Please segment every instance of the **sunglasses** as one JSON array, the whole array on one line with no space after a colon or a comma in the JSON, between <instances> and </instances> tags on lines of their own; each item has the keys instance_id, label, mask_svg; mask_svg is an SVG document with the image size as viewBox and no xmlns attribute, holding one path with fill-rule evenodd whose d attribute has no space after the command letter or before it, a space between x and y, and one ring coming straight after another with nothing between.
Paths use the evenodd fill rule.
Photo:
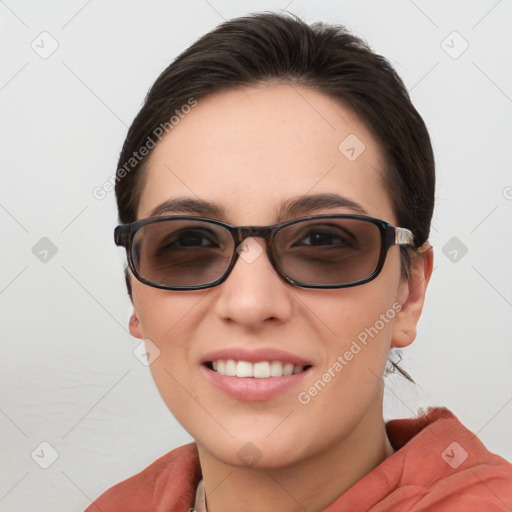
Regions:
<instances>
[{"instance_id":1,"label":"sunglasses","mask_svg":"<svg viewBox=\"0 0 512 512\"><path fill-rule=\"evenodd\" d=\"M412 232L405 228L395 227L383 220L362 215L340 214L327 214L304 217L269 226L233 226L218 220L192 216L162 216L143 219L116 227L114 233L115 244L126 248L129 267L138 280L152 287L169 290L197 290L216 286L225 281L240 257L251 263L247 257L250 245L248 238L264 238L267 255L278 275L288 283L298 287L327 289L332 288L344 288L364 284L376 278L382 270L389 248L394 245L413 245L414 239ZM261 246L253 239L252 250L262 251Z\"/></svg>"}]
</instances>

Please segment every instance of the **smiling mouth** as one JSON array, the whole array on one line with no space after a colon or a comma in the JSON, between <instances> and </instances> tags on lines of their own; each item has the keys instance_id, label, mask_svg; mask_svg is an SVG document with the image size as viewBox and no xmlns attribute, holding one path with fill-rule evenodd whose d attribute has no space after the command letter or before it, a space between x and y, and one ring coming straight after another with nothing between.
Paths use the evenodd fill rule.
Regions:
<instances>
[{"instance_id":1,"label":"smiling mouth","mask_svg":"<svg viewBox=\"0 0 512 512\"><path fill-rule=\"evenodd\" d=\"M226 360L222 360L210 361L204 364L208 369L224 376L247 378L253 378L262 379L286 376L298 374L310 369L312 365L296 365L289 363L278 361L262 361L254 363L247 361L230 359Z\"/></svg>"}]
</instances>

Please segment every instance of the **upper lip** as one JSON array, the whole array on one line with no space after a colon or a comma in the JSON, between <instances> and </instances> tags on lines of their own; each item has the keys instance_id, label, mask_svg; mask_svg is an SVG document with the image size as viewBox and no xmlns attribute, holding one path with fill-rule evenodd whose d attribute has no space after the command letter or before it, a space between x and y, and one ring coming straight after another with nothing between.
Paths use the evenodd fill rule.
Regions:
<instances>
[{"instance_id":1,"label":"upper lip","mask_svg":"<svg viewBox=\"0 0 512 512\"><path fill-rule=\"evenodd\" d=\"M312 364L312 363L297 355L281 350L273 348L268 348L260 347L256 349L250 349L239 347L233 347L216 350L208 353L200 359L200 363L203 364L214 361L223 360L248 361L254 363L264 361L279 361L285 363L291 363L297 366L307 366Z\"/></svg>"}]
</instances>

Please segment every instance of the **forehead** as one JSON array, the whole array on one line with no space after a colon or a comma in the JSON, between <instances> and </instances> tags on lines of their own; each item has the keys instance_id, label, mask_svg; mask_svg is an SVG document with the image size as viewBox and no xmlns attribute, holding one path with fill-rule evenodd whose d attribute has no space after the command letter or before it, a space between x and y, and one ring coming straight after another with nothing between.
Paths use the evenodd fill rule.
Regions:
<instances>
[{"instance_id":1,"label":"forehead","mask_svg":"<svg viewBox=\"0 0 512 512\"><path fill-rule=\"evenodd\" d=\"M224 220L236 224L274 223L283 203L290 199L306 195L330 193L339 194L361 205L368 214L394 222L391 202L384 185L385 162L380 146L362 121L339 101L314 90L290 84L266 84L254 87L218 92L200 100L157 145L147 162L145 179L138 211L138 218L148 217L158 205L175 197L187 197L213 202L222 206Z\"/></svg>"}]
</instances>

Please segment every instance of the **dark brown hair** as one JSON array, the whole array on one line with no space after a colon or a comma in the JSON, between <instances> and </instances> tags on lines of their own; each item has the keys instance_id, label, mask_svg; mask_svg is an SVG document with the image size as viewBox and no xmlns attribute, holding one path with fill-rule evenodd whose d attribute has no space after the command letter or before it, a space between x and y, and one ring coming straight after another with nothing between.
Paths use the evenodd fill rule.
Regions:
<instances>
[{"instance_id":1,"label":"dark brown hair","mask_svg":"<svg viewBox=\"0 0 512 512\"><path fill-rule=\"evenodd\" d=\"M422 119L412 104L403 82L386 59L374 53L364 41L348 32L344 27L321 23L307 24L295 16L270 13L259 13L227 21L202 37L180 55L163 71L149 91L143 106L131 125L120 155L115 187L120 223L134 222L144 182L144 165L149 155L147 149L155 146L154 137L160 126L167 132L173 127L170 119L180 113L185 106L218 91L276 81L308 87L338 99L355 112L379 141L386 158L385 185L391 199L399 226L408 228L414 233L416 249L428 240L434 204L435 174L434 159L428 131ZM410 275L411 253L401 246L402 276L407 279ZM127 272L128 292L132 292Z\"/></svg>"},{"instance_id":2,"label":"dark brown hair","mask_svg":"<svg viewBox=\"0 0 512 512\"><path fill-rule=\"evenodd\" d=\"M197 101L214 92L276 80L308 87L337 98L352 109L365 123L380 143L388 159L386 182L399 225L410 229L414 232L416 248L421 246L428 238L433 210L435 181L434 160L429 136L424 122L412 104L403 82L386 59L374 53L365 42L349 33L344 27L315 23L311 26L294 16L269 13L259 13L227 21L202 37L180 55L163 71L149 91L143 106L131 125L120 155L116 183L116 195L120 223L127 223L135 220L143 182L145 156L127 171L126 164L140 148L144 147L158 126L169 125L169 119L193 98ZM408 271L407 254L404 250L403 270L406 276ZM124 165L125 172L119 172Z\"/></svg>"}]
</instances>

